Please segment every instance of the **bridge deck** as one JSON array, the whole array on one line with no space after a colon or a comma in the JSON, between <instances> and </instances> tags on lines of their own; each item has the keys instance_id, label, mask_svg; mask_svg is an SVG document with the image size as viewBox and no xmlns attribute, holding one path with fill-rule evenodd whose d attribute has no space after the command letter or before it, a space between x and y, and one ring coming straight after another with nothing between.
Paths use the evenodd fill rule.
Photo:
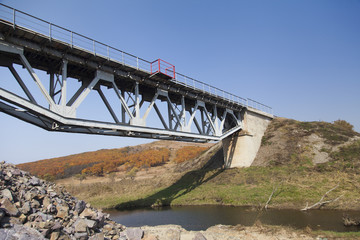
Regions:
<instances>
[{"instance_id":1,"label":"bridge deck","mask_svg":"<svg viewBox=\"0 0 360 240\"><path fill-rule=\"evenodd\" d=\"M160 74L152 74L151 67L151 62L140 58L66 29L37 18L25 13L0 4L0 32L0 39L6 44L21 47L22 54L33 68L43 70L51 74L63 68L64 58L66 62L66 71L67 77L75 78L84 85L89 85L100 71L113 76L115 85L109 80L100 79L94 89L103 86L110 88L117 88L122 92L127 92L133 94L135 82L137 85L136 96L141 95L141 100L153 104L155 99L169 102L169 126L175 117L178 121L173 129L165 124L159 113L158 114L166 129L160 133L156 131L150 130L149 135L139 134L140 137L148 137L155 138L153 132L160 137L178 136L169 139L182 138L186 140L190 139L217 140L220 136L212 136L208 133L215 130L213 119L219 118L223 123L228 112L236 118L244 108L249 109L265 115L272 115L272 108L252 100L239 97L204 83L178 73L174 74L175 78L171 79L167 76ZM184 110L188 111L191 115L199 108L201 112L202 119L200 124L194 119L200 134L191 134L177 131L180 125L180 113L170 113L171 105L183 105ZM1 52L0 66L8 67L14 63L24 65L24 59L20 57L17 51L6 51ZM56 113L56 117L43 109L39 109L43 118L47 118L48 122L43 127L49 130L49 124L57 118L59 122L69 122L66 116ZM86 120L81 120L85 127L82 131L80 126L72 122L72 127L61 130L65 131L74 131L74 125L78 128L77 132L92 133L91 127ZM2 98L13 104L24 101L2 88ZM3 102L3 110L9 114L35 124L39 119L32 120L28 117L22 117ZM128 126L128 131L143 133L150 129L137 126ZM118 127L111 125L98 127L105 129L114 129ZM75 95L67 104L70 108L76 99ZM223 136L236 128L221 131ZM203 114L207 114L208 121L203 119ZM206 127L210 128L211 124L212 130L205 131ZM166 94L158 94L160 91L166 91ZM232 119L229 124L235 127ZM139 109L139 102L134 102L137 106ZM36 106L28 106L29 110ZM186 97L186 104L182 103ZM115 135L121 135L117 131Z\"/></svg>"}]
</instances>

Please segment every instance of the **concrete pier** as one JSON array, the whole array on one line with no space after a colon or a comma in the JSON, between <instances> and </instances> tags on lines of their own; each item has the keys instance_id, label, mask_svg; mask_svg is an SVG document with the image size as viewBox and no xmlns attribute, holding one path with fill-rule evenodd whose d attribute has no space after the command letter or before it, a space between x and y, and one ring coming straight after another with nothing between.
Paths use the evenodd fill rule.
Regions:
<instances>
[{"instance_id":1,"label":"concrete pier","mask_svg":"<svg viewBox=\"0 0 360 240\"><path fill-rule=\"evenodd\" d=\"M268 125L273 118L273 115L264 115L264 113L253 109L245 111L243 122L243 129L222 140L224 156L224 164L225 168L244 167L249 167L254 160L259 149L261 144L261 140L266 130Z\"/></svg>"}]
</instances>

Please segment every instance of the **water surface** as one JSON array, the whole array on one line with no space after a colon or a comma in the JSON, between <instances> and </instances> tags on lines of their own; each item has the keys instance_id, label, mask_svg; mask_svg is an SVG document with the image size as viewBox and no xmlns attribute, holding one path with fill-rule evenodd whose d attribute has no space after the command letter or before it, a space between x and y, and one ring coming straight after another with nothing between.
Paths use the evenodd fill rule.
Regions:
<instances>
[{"instance_id":1,"label":"water surface","mask_svg":"<svg viewBox=\"0 0 360 240\"><path fill-rule=\"evenodd\" d=\"M182 207L168 207L157 209L143 209L120 211L107 211L112 219L117 222L129 227L137 227L147 225L151 226L171 224L180 225L187 230L205 230L209 227L217 224L230 225L235 225L239 224L251 227L258 218L264 224L290 226L296 228L304 228L308 226L314 230L329 230L342 232L347 231L360 231L360 227L347 227L343 225L342 218L344 214L354 217L360 217L360 211L319 210L312 210L304 212L297 210L270 209L266 211L257 211L250 208L244 207L210 206L186 206Z\"/></svg>"}]
</instances>

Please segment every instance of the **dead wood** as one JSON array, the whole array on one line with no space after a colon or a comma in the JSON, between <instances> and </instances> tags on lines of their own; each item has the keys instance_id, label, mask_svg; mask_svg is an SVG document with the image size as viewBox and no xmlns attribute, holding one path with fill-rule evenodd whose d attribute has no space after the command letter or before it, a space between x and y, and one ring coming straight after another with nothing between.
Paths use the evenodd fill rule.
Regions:
<instances>
[{"instance_id":1,"label":"dead wood","mask_svg":"<svg viewBox=\"0 0 360 240\"><path fill-rule=\"evenodd\" d=\"M337 188L338 188L339 184L336 185L336 186L328 191L323 195L319 201L314 204L310 206L309 207L308 203L305 205L307 206L300 210L303 211L305 211L316 208L319 208L329 203L334 202L341 198L343 195L340 196L336 198L328 200L324 200L327 195L331 192Z\"/></svg>"}]
</instances>

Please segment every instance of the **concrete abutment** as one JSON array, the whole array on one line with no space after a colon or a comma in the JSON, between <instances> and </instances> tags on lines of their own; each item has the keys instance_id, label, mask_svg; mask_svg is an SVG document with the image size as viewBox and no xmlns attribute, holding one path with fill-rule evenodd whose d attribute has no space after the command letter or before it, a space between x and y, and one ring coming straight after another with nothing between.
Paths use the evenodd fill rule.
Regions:
<instances>
[{"instance_id":1,"label":"concrete abutment","mask_svg":"<svg viewBox=\"0 0 360 240\"><path fill-rule=\"evenodd\" d=\"M233 134L222 140L224 156L224 164L225 168L244 167L248 167L252 164L261 145L261 141L264 134L266 130L268 125L273 118L273 116L269 114L255 110L247 110L244 115L243 124L243 129Z\"/></svg>"}]
</instances>

